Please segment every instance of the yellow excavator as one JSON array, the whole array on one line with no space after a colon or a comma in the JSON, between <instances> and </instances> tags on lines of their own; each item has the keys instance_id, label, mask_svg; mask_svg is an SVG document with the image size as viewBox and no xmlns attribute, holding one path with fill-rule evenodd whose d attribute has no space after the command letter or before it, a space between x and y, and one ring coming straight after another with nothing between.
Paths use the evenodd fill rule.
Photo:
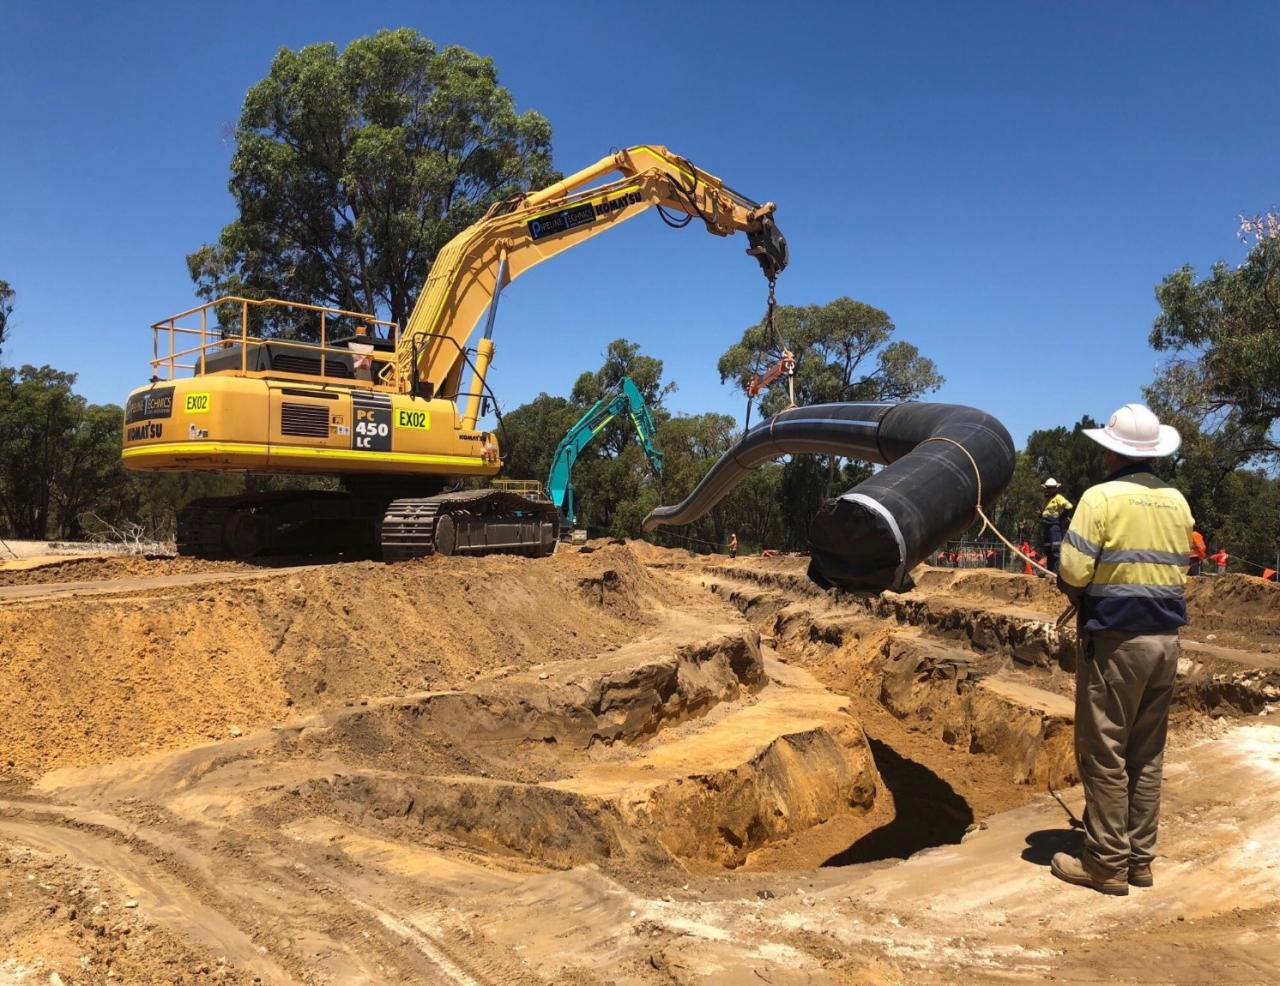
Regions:
<instances>
[{"instance_id":1,"label":"yellow excavator","mask_svg":"<svg viewBox=\"0 0 1280 986\"><path fill-rule=\"evenodd\" d=\"M292 490L196 500L178 519L178 552L207 557L378 548L388 562L430 554L551 553L557 542L559 518L554 504L495 488L440 491L464 477L493 477L502 465L496 436L478 426L489 390L485 379L494 353L493 326L501 289L537 264L656 206L669 225L684 226L696 218L721 237L743 232L770 285L789 262L786 242L774 222L775 204L753 202L660 145L624 149L544 189L499 204L442 247L404 327L372 315L273 299L220 298L153 324L152 382L128 395L125 411L123 461L130 469L339 476L342 490ZM487 324L473 349L467 343L487 308Z\"/></svg>"}]
</instances>

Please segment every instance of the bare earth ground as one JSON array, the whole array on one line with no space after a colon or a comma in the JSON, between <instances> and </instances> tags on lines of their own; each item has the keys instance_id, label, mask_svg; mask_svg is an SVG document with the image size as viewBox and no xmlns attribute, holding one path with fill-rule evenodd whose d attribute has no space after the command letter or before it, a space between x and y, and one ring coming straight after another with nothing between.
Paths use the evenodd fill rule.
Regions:
<instances>
[{"instance_id":1,"label":"bare earth ground","mask_svg":"<svg viewBox=\"0 0 1280 986\"><path fill-rule=\"evenodd\" d=\"M803 558L710 560L634 542L565 549L549 560L432 558L400 567L361 562L269 568L183 559L63 558L0 566L0 983L825 983L1011 982L1272 983L1280 979L1280 679L1280 594L1247 576L1196 581L1175 713L1156 886L1117 900L1053 882L1045 868L1053 852L1079 843L1049 785L1080 811L1071 752L1072 631L1054 624L1065 603L1046 582L994 572L919 571L916 591L872 597L821 593L805 581Z\"/></svg>"}]
</instances>

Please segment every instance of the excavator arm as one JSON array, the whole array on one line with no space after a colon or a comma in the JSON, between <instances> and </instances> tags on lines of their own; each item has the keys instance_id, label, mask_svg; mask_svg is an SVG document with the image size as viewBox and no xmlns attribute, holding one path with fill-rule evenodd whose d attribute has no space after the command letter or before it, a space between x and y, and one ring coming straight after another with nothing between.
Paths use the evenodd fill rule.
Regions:
<instances>
[{"instance_id":1,"label":"excavator arm","mask_svg":"<svg viewBox=\"0 0 1280 986\"><path fill-rule=\"evenodd\" d=\"M606 426L622 414L627 414L631 420L650 464L656 474L660 474L663 466L663 455L654 442L656 430L646 404L638 388L630 377L625 377L617 390L598 401L568 431L555 450L547 482L547 493L570 527L576 525L576 498L572 480L572 471L579 455Z\"/></svg>"},{"instance_id":2,"label":"excavator arm","mask_svg":"<svg viewBox=\"0 0 1280 986\"><path fill-rule=\"evenodd\" d=\"M699 219L709 232L726 237L740 231L748 236L748 253L756 258L770 282L788 265L787 243L773 221L774 203L756 203L729 188L719 179L660 146L644 145L622 150L550 186L493 209L480 221L456 236L440 250L397 345L395 363L384 371L383 382L394 382L400 392L451 398L461 397L461 378L468 359L467 343L481 315L490 308L490 322L477 346L473 380L463 417L463 428L473 428L479 415L484 380L492 354L492 312L501 288L535 265L657 206L672 226Z\"/></svg>"}]
</instances>

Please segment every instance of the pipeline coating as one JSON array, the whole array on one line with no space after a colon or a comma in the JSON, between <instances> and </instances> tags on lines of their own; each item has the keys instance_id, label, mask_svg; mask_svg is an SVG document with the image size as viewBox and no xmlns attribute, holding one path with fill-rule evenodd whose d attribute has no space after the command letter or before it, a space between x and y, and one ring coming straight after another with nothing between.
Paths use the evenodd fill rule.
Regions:
<instances>
[{"instance_id":1,"label":"pipeline coating","mask_svg":"<svg viewBox=\"0 0 1280 986\"><path fill-rule=\"evenodd\" d=\"M946 541L964 531L975 519L975 503L987 507L1007 486L1014 468L1014 445L1006 429L995 418L973 407L930 403L838 403L788 409L752 429L718 461L683 502L651 511L642 524L644 530L690 523L705 515L755 468L782 455L809 454L837 455L885 465L877 474L821 506L811 528L809 577L820 586L854 590L905 589L908 572Z\"/></svg>"}]
</instances>

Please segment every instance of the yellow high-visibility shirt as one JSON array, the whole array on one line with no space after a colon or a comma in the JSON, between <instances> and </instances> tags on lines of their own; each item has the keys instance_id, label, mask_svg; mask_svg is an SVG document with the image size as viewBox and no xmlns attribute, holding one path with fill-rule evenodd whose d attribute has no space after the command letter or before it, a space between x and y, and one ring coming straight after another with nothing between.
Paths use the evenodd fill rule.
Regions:
<instances>
[{"instance_id":1,"label":"yellow high-visibility shirt","mask_svg":"<svg viewBox=\"0 0 1280 986\"><path fill-rule=\"evenodd\" d=\"M1082 628L1087 631L1111 630L1134 633L1170 633L1187 622L1184 591L1194 521L1184 495L1140 464L1125 469L1084 492L1063 542L1059 572L1060 586L1081 605Z\"/></svg>"},{"instance_id":2,"label":"yellow high-visibility shirt","mask_svg":"<svg viewBox=\"0 0 1280 986\"><path fill-rule=\"evenodd\" d=\"M1049 500L1042 512L1042 517L1050 519L1055 519L1059 517L1064 513L1073 510L1075 505L1061 493L1058 493Z\"/></svg>"}]
</instances>

